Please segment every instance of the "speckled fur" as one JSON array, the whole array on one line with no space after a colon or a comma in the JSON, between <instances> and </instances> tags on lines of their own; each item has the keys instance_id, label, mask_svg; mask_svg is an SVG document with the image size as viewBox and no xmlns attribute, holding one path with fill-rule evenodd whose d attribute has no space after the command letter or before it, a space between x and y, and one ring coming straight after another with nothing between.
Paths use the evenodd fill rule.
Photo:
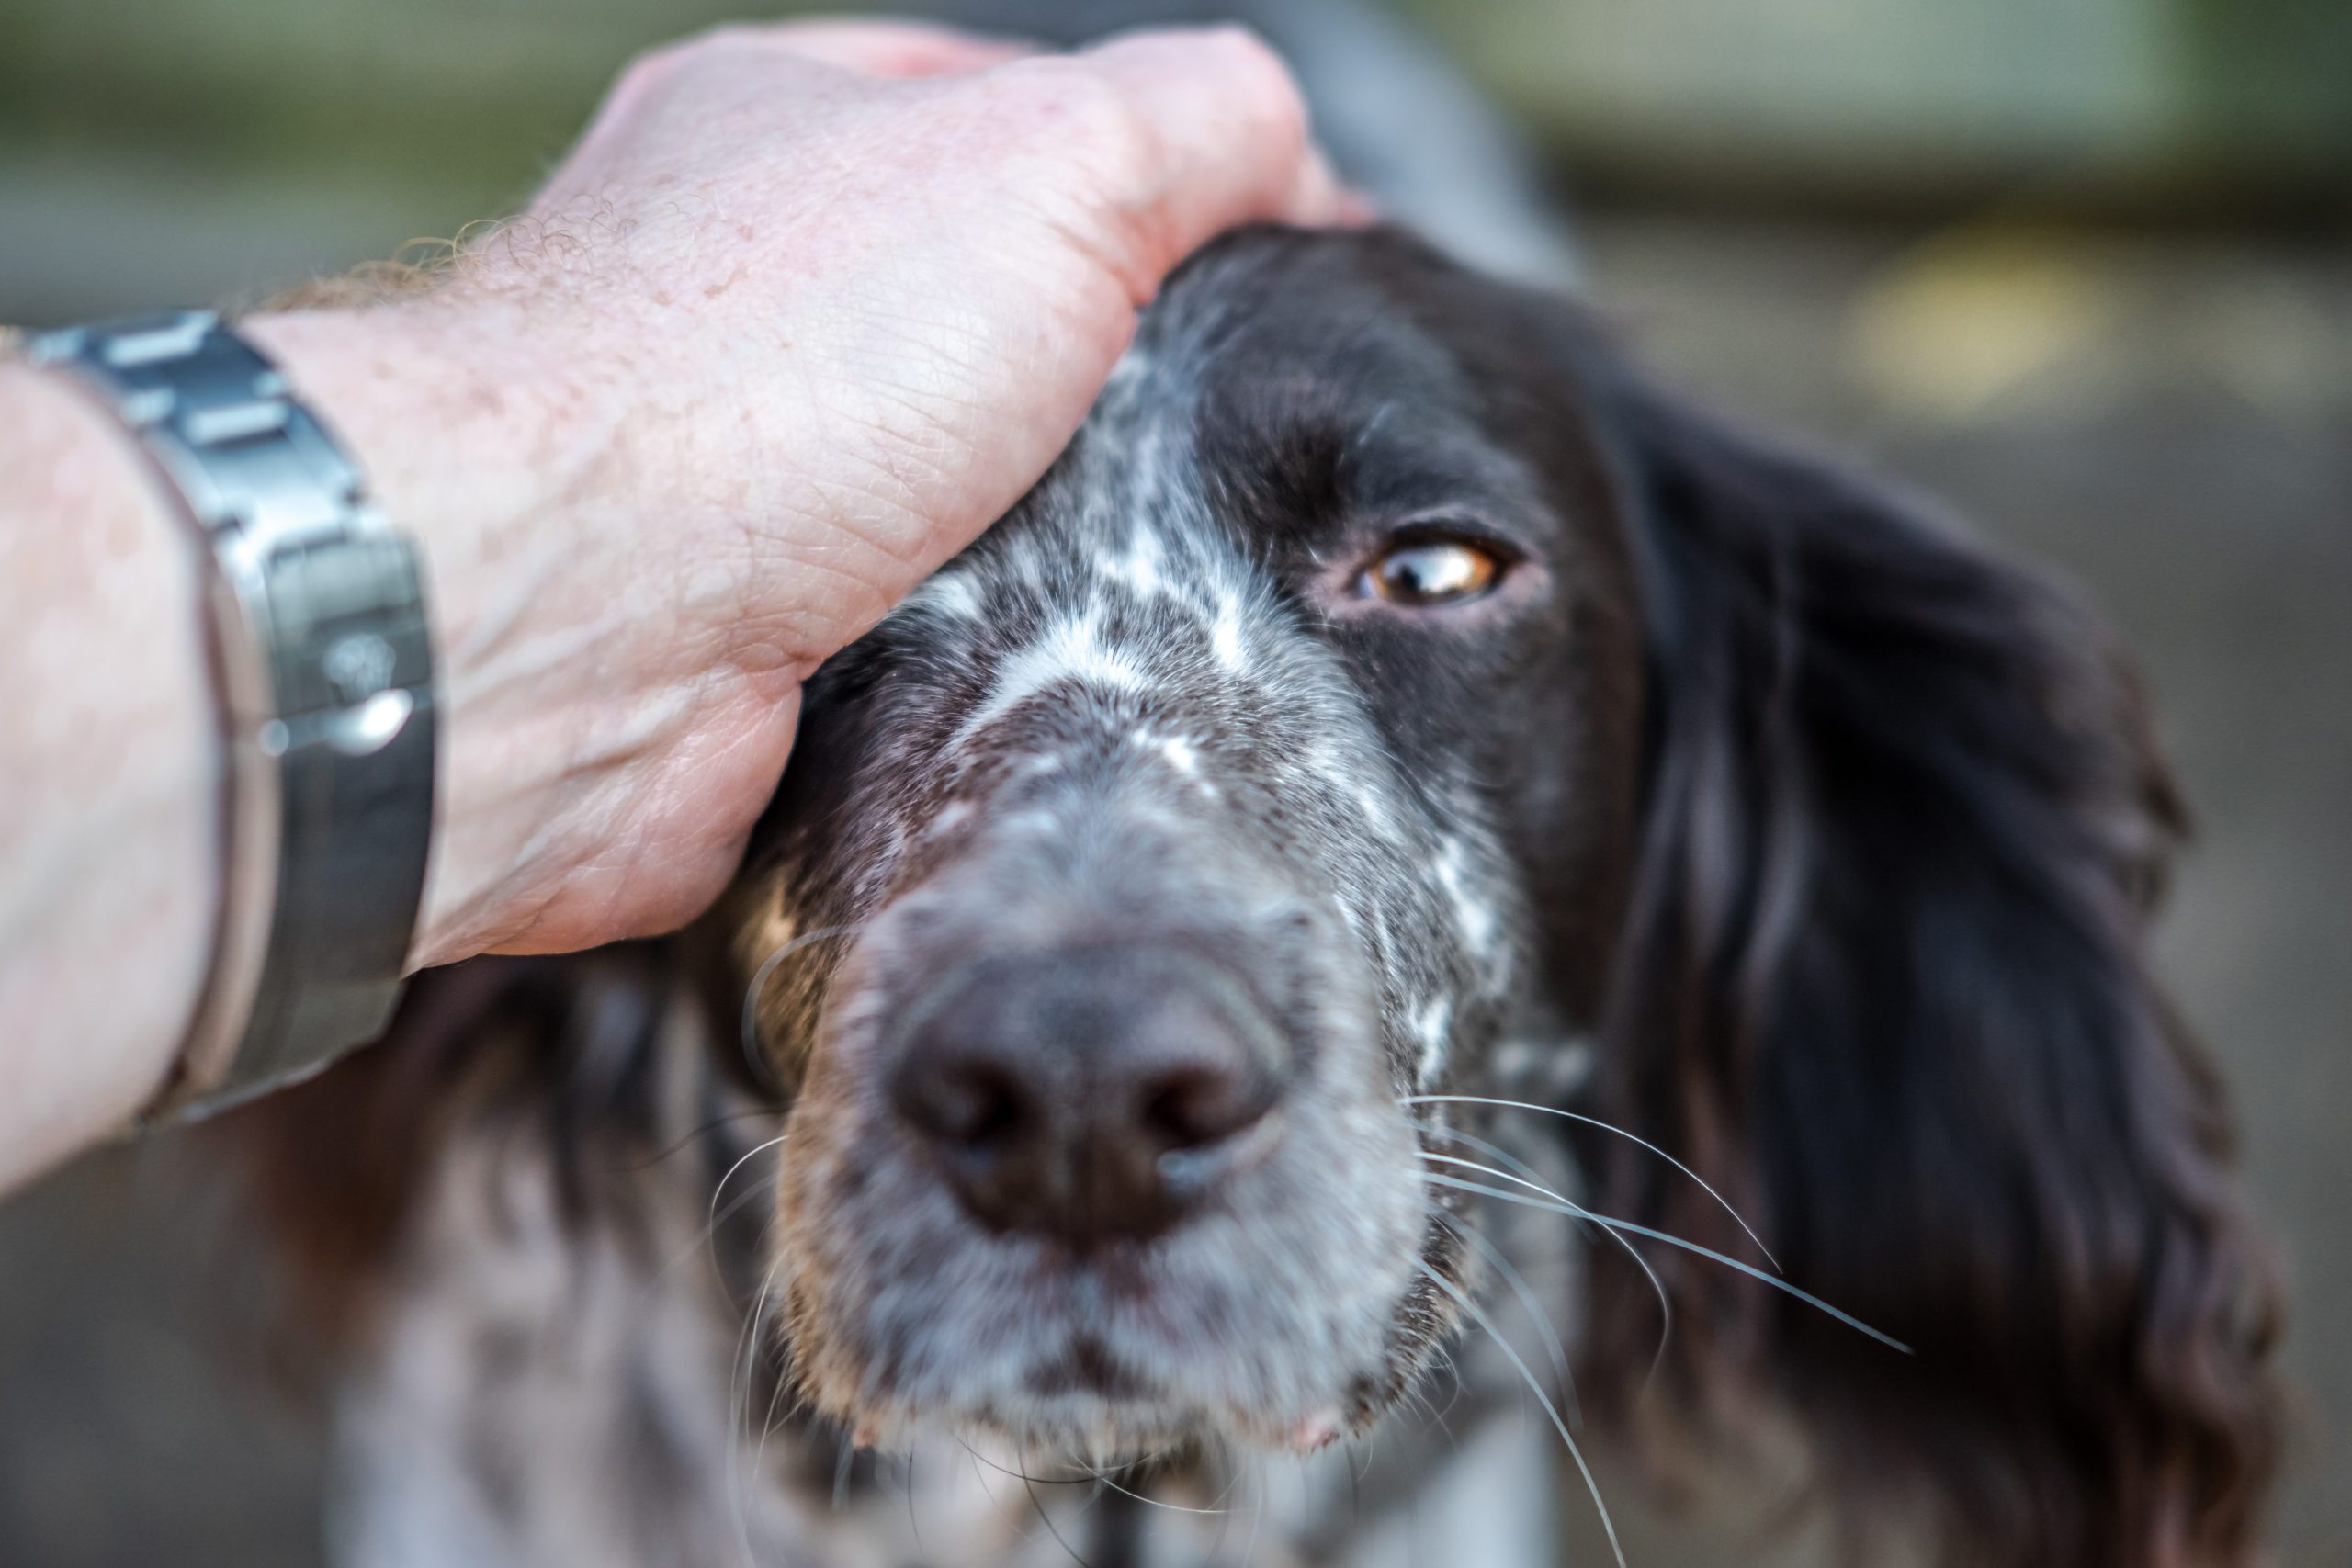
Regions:
<instances>
[{"instance_id":1,"label":"speckled fur","mask_svg":"<svg viewBox=\"0 0 2352 1568\"><path fill-rule=\"evenodd\" d=\"M1791 1415L1847 1511L1924 1502L1949 1562L2244 1564L2275 1426L2259 1246L2233 1207L2217 1087L2147 976L2143 922L2178 816L2135 692L2098 627L2063 595L1885 489L1711 423L1633 378L1572 306L1468 274L1397 231L1229 235L1173 278L1072 447L1015 511L808 687L797 755L729 900L684 941L421 986L407 1030L504 1089L483 1107L413 1084L366 1105L438 1109L368 1356L347 1386L349 1560L368 1568L441 1562L1028 1565L1079 1542L1092 1567L1194 1565L1257 1562L1410 1562L1416 1517L1444 1514L1451 1558L1514 1567L1541 1561L1545 1507L1501 1442L1522 1385L1476 1319L1496 1319L1546 1393L1575 1343L1589 1393L1622 1411L1659 1350L1651 1303L1608 1250L1579 1258L1568 1224L1442 1186L1443 1158L1521 1160L1572 1199L1588 1181L1544 1119L1416 1099L1442 1090L1566 1106L1590 1100L1747 1200L1792 1279L1922 1351L1909 1359L1724 1268L1645 1262L1678 1309L1657 1402L1693 1417L1734 1404ZM1170 1230L1078 1247L987 1227L891 1109L894 1071L934 994L975 960L1097 944L1171 952L1214 966L1261 1010L1283 1055L1281 1095L1221 1180ZM1752 1247L1687 1169L1623 1144L1589 1184L1645 1236ZM1367 564L1433 526L1484 540L1505 568L1483 596L1424 606L1360 592Z\"/></svg>"},{"instance_id":2,"label":"speckled fur","mask_svg":"<svg viewBox=\"0 0 2352 1568\"><path fill-rule=\"evenodd\" d=\"M797 761L735 892L714 918L757 1055L787 1110L772 1126L747 1116L699 1170L741 1156L771 1213L732 1298L687 1288L611 1238L575 1245L573 1283L608 1304L567 1303L549 1271L565 1247L527 1203L468 1209L486 1182L469 1158L448 1162L397 1335L349 1426L379 1502L349 1516L380 1525L427 1495L526 1562L594 1527L602 1504L566 1514L564 1467L608 1476L626 1465L595 1433L658 1429L596 1403L624 1388L661 1408L711 1396L712 1349L737 1340L736 1410L782 1454L857 1438L934 1477L970 1442L1015 1469L1157 1460L1146 1486L1204 1505L1235 1483L1260 1491L1265 1549L1376 1560L1385 1511L1345 1478L1430 1471L1459 1432L1507 1405L1514 1373L1489 1354L1451 1359L1459 1310L1421 1269L1475 1290L1489 1271L1463 1232L1489 1232L1546 1280L1545 1316L1565 1323L1575 1264L1563 1226L1513 1212L1472 1217L1464 1196L1422 1179L1459 1108L1406 1102L1435 1089L1566 1091L1584 1064L1558 952L1565 929L1604 926L1633 785L1625 577L1608 513L1481 428L1483 389L1435 335L1392 319L1412 290L1465 276L1403 238L1262 232L1228 241L1171 284L1071 447L1023 503L812 683ZM883 1091L901 1019L943 975L974 953L1113 939L1176 942L1239 976L1283 1034L1290 1077L1263 1153L1172 1234L1075 1258L1053 1241L982 1231L909 1139ZM537 1467L520 1440L462 1508L445 1463L399 1464L385 1434L466 1427L486 1369L427 1352L434 1321L472 1323L486 1357L500 1316L572 1323L565 1360L588 1382L508 1403L566 1436ZM1484 517L1525 557L1494 602L1419 613L1357 599L1351 575L1397 524L1455 513ZM897 1527L820 1522L774 1470L754 1466L749 1533L843 1564ZM683 1442L646 1472L703 1478L674 1495L631 1483L637 1505L711 1525L713 1483L742 1466ZM655 1176L631 1225L692 1251L693 1177L671 1199ZM1161 1562L1214 1561L1183 1514L1151 1513ZM1386 1422L1402 1401L1417 1410L1434 1372L1459 1426ZM1358 338L1349 357L1303 355L1296 333ZM1564 1190L1577 1179L1540 1136L1527 1152ZM355 1562L405 1568L379 1528ZM1287 1456L1347 1438L1325 1468ZM1583 780L1565 833L1556 793ZM1010 1545L956 1561L1026 1561ZM645 1141L695 1136L690 1117Z\"/></svg>"},{"instance_id":3,"label":"speckled fur","mask_svg":"<svg viewBox=\"0 0 2352 1568\"><path fill-rule=\"evenodd\" d=\"M1406 773L1390 756L1364 691L1283 580L1251 555L1246 518L1218 510L1196 445L1201 386L1219 345L1220 271L1214 264L1170 294L1060 466L1016 513L876 632L835 679L870 685L852 814L805 836L771 875L778 906L762 938L856 922L828 983L825 1013L778 1031L773 1048L804 1062L778 1207L780 1275L799 1386L826 1415L892 1437L947 1425L1109 1457L1208 1436L1273 1444L1328 1410L1362 1427L1386 1407L1445 1321L1410 1260L1453 1264L1450 1234L1432 1222L1400 1095L1436 1084L1449 1059L1481 1059L1509 1017L1526 920L1470 779ZM1117 1269L1069 1270L1050 1244L981 1235L921 1159L876 1089L886 1026L957 955L1091 939L1106 930L1190 941L1257 976L1301 1063L1272 1156L1207 1216ZM1115 1400L1046 1391L1075 1335L1089 1336L1148 1393Z\"/></svg>"},{"instance_id":4,"label":"speckled fur","mask_svg":"<svg viewBox=\"0 0 2352 1568\"><path fill-rule=\"evenodd\" d=\"M733 892L700 931L637 961L691 1001L597 981L607 953L481 980L495 1000L408 1026L453 1060L486 1063L501 1020L526 1043L493 1115L452 1096L382 1293L384 1329L345 1390L347 1556L362 1568L446 1562L1024 1565L1076 1553L1095 1568L1429 1561L1415 1521L1445 1518L1444 1560L1521 1568L1544 1560L1542 1440L1514 1367L1462 1317L1493 1317L1549 1391L1573 1344L1600 1409L1622 1414L1659 1349L1645 1281L1605 1250L1584 1260L1567 1224L1429 1181L1442 1157L1527 1161L1543 1186L1577 1197L1587 1179L1544 1118L1415 1100L1431 1090L1584 1104L1652 1136L1748 1203L1792 1279L1922 1349L1909 1360L1726 1269L1657 1256L1678 1325L1653 1409L1789 1414L1849 1519L1924 1505L1947 1562L2243 1568L2276 1434L2266 1276L2229 1186L2219 1089L2149 978L2143 928L2180 818L2133 685L2098 625L2061 593L1885 487L1720 425L1641 383L1570 304L1469 273L1401 233L1258 231L1225 238L1173 278L1071 448L1017 509L809 684L794 761ZM1078 1250L973 1219L890 1108L891 1071L933 991L975 958L1104 942L1182 952L1230 977L1280 1035L1284 1087L1234 1170L1173 1230ZM1583 1143L1606 1213L1740 1254L1752 1245L1686 1169L1643 1147ZM1431 525L1485 539L1509 569L1475 601L1410 608L1357 592L1365 565ZM442 1104L414 1083L382 1104Z\"/></svg>"}]
</instances>

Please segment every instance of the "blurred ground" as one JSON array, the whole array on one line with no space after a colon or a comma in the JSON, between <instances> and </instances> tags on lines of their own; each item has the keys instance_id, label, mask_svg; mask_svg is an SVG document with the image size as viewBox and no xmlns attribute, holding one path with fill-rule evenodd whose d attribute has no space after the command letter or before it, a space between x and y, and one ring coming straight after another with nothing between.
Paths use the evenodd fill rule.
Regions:
<instances>
[{"instance_id":1,"label":"blurred ground","mask_svg":"<svg viewBox=\"0 0 2352 1568\"><path fill-rule=\"evenodd\" d=\"M2289 1359L2309 1404L2278 1538L2289 1568L2352 1562L2352 1336L2334 1304L2352 1292L2341 1115L2352 1102L2352 975L2340 935L2352 882L2352 250L2312 242L2086 231L1998 220L1922 231L1617 212L1587 216L1596 294L1647 357L1722 403L1871 455L2087 585L2142 653L2203 829L2165 934L2165 964L2237 1085L2254 1185L2283 1239L2298 1308ZM228 1244L235 1226L178 1150L98 1156L0 1208L0 1563L35 1568L140 1564L273 1568L317 1561L315 1431L299 1408L260 1391L252 1357L222 1355L224 1307L247 1283ZM385 249L431 218L373 194L263 187L226 199L166 175L18 167L0 175L0 320L34 320L238 290ZM1724 1529L1645 1518L1622 1477L1609 1488L1642 1568L1755 1562ZM1572 1562L1607 1561L1588 1510L1571 1500ZM1818 1561L1802 1540L1772 1562Z\"/></svg>"}]
</instances>

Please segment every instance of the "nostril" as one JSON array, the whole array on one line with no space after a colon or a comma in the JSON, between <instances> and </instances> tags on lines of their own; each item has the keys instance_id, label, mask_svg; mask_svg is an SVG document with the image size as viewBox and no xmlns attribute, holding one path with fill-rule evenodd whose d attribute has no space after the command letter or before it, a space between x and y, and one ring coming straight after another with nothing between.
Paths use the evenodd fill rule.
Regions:
<instances>
[{"instance_id":1,"label":"nostril","mask_svg":"<svg viewBox=\"0 0 2352 1568\"><path fill-rule=\"evenodd\" d=\"M1004 1065L984 1060L942 1061L938 1053L918 1053L909 1058L897 1076L893 1097L902 1117L922 1134L944 1145L975 1151L1004 1146L1015 1139L1031 1115L1025 1094L1016 1075Z\"/></svg>"},{"instance_id":2,"label":"nostril","mask_svg":"<svg viewBox=\"0 0 2352 1568\"><path fill-rule=\"evenodd\" d=\"M1160 1235L1273 1142L1245 1134L1269 1128L1290 1062L1281 1036L1232 976L1183 952L1159 945L1107 945L990 954L960 969L914 1007L887 1089L901 1126L921 1142L921 1154L973 1217L993 1231L1054 1235L1078 1246Z\"/></svg>"},{"instance_id":3,"label":"nostril","mask_svg":"<svg viewBox=\"0 0 2352 1568\"><path fill-rule=\"evenodd\" d=\"M1191 1149L1223 1141L1261 1119L1274 1099L1270 1077L1223 1066L1198 1066L1167 1073L1148 1088L1138 1111L1138 1131L1159 1152Z\"/></svg>"}]
</instances>

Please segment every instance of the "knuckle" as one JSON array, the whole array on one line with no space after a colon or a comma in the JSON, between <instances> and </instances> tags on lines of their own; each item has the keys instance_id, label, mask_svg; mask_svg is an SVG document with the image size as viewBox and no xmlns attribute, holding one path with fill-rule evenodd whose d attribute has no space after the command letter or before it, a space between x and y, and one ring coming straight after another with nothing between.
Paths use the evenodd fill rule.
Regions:
<instances>
[{"instance_id":1,"label":"knuckle","mask_svg":"<svg viewBox=\"0 0 2352 1568\"><path fill-rule=\"evenodd\" d=\"M1023 140L1124 185L1146 176L1149 164L1150 142L1135 105L1112 75L1077 57L1040 57L1011 63L1003 69L1007 85L1014 94L1012 124Z\"/></svg>"},{"instance_id":2,"label":"knuckle","mask_svg":"<svg viewBox=\"0 0 2352 1568\"><path fill-rule=\"evenodd\" d=\"M737 52L752 48L765 39L774 39L775 30L741 22L722 22L708 27L683 40L678 48L697 55L715 55Z\"/></svg>"},{"instance_id":3,"label":"knuckle","mask_svg":"<svg viewBox=\"0 0 2352 1568\"><path fill-rule=\"evenodd\" d=\"M742 23L720 23L669 40L639 54L628 69L633 72L642 68L659 79L741 56L754 51L761 36L760 28Z\"/></svg>"},{"instance_id":4,"label":"knuckle","mask_svg":"<svg viewBox=\"0 0 2352 1568\"><path fill-rule=\"evenodd\" d=\"M1226 23L1210 30L1203 41L1220 56L1219 68L1230 73L1230 78L1246 88L1252 110L1265 117L1269 128L1303 143L1307 131L1308 113L1305 96L1287 62L1261 35L1245 26Z\"/></svg>"},{"instance_id":5,"label":"knuckle","mask_svg":"<svg viewBox=\"0 0 2352 1568\"><path fill-rule=\"evenodd\" d=\"M641 51L628 60L615 77L611 96L621 100L638 100L656 88L674 68L676 44L661 46Z\"/></svg>"}]
</instances>

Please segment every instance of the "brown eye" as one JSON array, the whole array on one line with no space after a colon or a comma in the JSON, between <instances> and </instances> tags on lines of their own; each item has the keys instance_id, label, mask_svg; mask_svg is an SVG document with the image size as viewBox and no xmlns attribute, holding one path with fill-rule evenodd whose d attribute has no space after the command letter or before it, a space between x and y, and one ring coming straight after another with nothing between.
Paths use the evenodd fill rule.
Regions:
<instances>
[{"instance_id":1,"label":"brown eye","mask_svg":"<svg viewBox=\"0 0 2352 1568\"><path fill-rule=\"evenodd\" d=\"M1491 549L1462 540L1430 540L1395 547L1373 562L1361 580L1362 592L1393 604L1414 607L1447 604L1478 598L1489 591L1501 574L1503 562Z\"/></svg>"}]
</instances>

